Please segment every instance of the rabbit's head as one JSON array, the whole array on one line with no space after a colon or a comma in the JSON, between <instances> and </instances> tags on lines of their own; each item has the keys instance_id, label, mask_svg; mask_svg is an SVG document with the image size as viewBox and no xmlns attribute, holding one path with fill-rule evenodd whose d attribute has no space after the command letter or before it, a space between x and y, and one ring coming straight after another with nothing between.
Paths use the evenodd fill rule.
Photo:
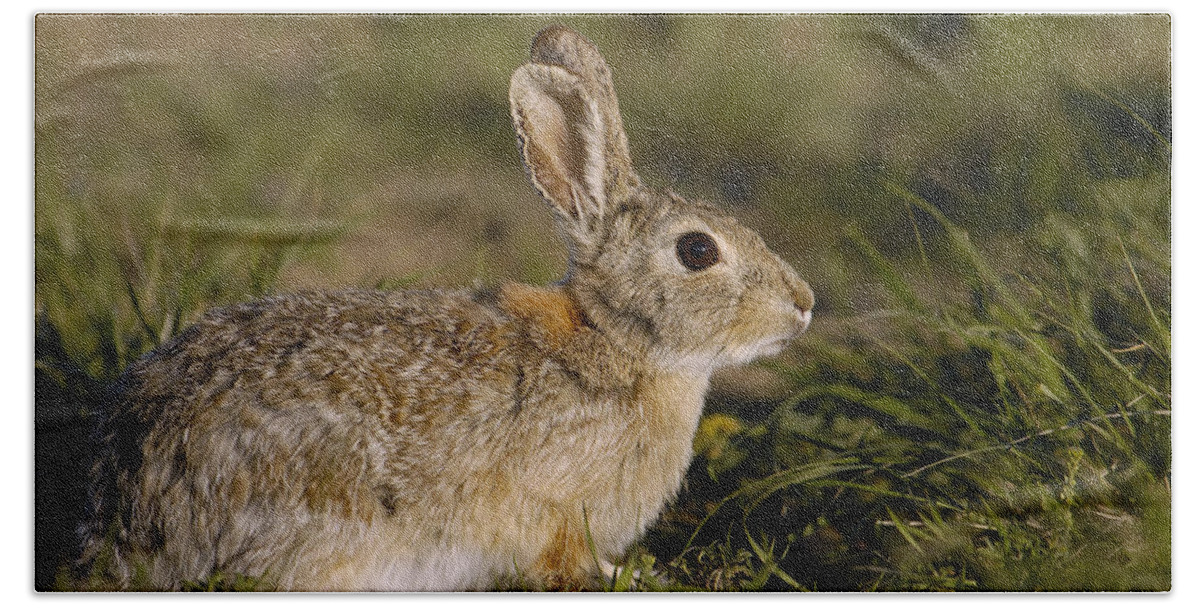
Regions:
<instances>
[{"instance_id":1,"label":"rabbit's head","mask_svg":"<svg viewBox=\"0 0 1200 608\"><path fill-rule=\"evenodd\" d=\"M759 236L713 206L645 188L633 168L609 69L598 50L583 35L556 25L542 31L534 38L530 62L518 68L511 79L510 98L514 123L530 179L552 208L571 254L565 283L591 323L654 365L706 373L723 366L742 363L776 352L808 326L815 299L811 290L792 268L767 248Z\"/></svg>"}]
</instances>

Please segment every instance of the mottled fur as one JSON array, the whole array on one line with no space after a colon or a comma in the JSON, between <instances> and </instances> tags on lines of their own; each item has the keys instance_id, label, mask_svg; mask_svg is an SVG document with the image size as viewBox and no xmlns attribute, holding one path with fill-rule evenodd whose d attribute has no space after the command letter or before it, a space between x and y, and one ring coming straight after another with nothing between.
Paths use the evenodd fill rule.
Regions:
<instances>
[{"instance_id":1,"label":"mottled fur","mask_svg":"<svg viewBox=\"0 0 1200 608\"><path fill-rule=\"evenodd\" d=\"M141 584L168 590L217 572L251 575L281 589L477 589L514 574L562 589L586 585L595 570L587 532L601 560L614 560L653 520L682 484L710 375L715 369L776 352L806 327L814 299L807 285L753 233L716 209L645 189L633 170L608 68L589 40L557 26L535 37L531 62L515 71L511 92L514 120L531 179L553 208L570 250L570 273L555 287L507 285L492 291L352 291L285 295L211 311L177 338L132 366L119 381L99 433L107 446L96 464L93 520L85 528L84 566L103 571L120 585ZM675 240L692 230L711 234L720 247L721 262L700 272L685 269L676 257Z\"/></svg>"}]
</instances>

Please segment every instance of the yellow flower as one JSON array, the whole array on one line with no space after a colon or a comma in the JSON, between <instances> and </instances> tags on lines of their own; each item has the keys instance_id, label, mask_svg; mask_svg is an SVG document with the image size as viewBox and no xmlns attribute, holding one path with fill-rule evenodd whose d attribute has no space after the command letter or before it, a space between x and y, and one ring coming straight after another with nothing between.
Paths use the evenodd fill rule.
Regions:
<instances>
[{"instance_id":1,"label":"yellow flower","mask_svg":"<svg viewBox=\"0 0 1200 608\"><path fill-rule=\"evenodd\" d=\"M717 459L728 445L730 438L743 430L743 424L735 417L724 414L710 414L702 418L694 442L694 453L703 455L710 460Z\"/></svg>"}]
</instances>

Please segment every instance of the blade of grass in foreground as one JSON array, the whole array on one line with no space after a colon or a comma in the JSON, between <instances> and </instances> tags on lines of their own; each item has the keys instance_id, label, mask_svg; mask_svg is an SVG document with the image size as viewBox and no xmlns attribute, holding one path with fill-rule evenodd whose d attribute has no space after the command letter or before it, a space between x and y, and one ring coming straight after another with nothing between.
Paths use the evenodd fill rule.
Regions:
<instances>
[{"instance_id":1,"label":"blade of grass in foreground","mask_svg":"<svg viewBox=\"0 0 1200 608\"><path fill-rule=\"evenodd\" d=\"M837 385L818 386L797 392L787 402L792 405L820 397L833 397L850 403L857 404L887 417L903 425L944 436L948 436L951 432L946 425L934 419L915 411L904 401L891 396L866 391L850 385L836 384Z\"/></svg>"},{"instance_id":2,"label":"blade of grass in foreground","mask_svg":"<svg viewBox=\"0 0 1200 608\"><path fill-rule=\"evenodd\" d=\"M841 458L815 462L778 472L767 477L748 484L724 498L709 512L692 533L677 557L681 557L690 547L707 522L729 502L745 497L750 496L752 505L756 505L771 494L789 486L797 485L849 471L863 470L869 467L852 458Z\"/></svg>"}]
</instances>

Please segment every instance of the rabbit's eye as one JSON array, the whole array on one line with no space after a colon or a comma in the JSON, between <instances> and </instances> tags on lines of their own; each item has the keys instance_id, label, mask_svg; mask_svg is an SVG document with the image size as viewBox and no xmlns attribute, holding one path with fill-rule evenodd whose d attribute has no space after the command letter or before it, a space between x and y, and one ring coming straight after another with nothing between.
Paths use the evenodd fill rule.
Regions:
<instances>
[{"instance_id":1,"label":"rabbit's eye","mask_svg":"<svg viewBox=\"0 0 1200 608\"><path fill-rule=\"evenodd\" d=\"M700 232L691 232L681 236L677 241L676 248L677 255L681 263L688 269L692 271L699 271L715 265L719 260L719 251L716 243L710 235Z\"/></svg>"}]
</instances>

